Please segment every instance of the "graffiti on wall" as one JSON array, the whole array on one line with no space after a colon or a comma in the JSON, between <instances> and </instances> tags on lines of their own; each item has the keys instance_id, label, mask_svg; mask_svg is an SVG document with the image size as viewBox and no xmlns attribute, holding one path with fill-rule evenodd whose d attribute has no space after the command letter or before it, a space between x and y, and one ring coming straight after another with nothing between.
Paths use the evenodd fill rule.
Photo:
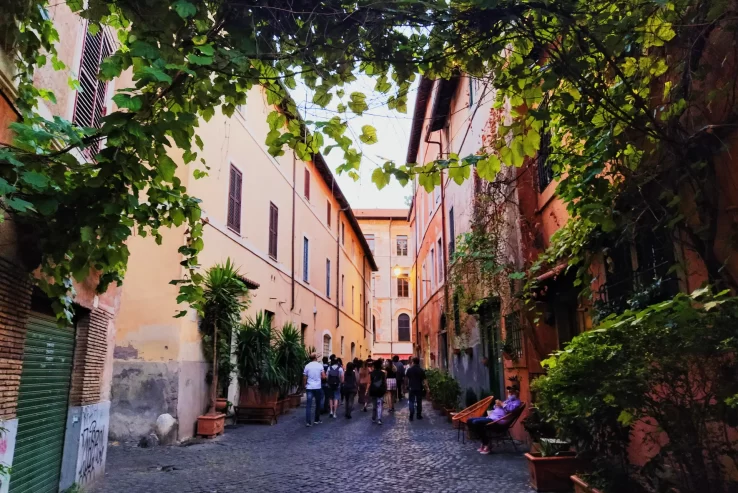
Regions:
<instances>
[{"instance_id":1,"label":"graffiti on wall","mask_svg":"<svg viewBox=\"0 0 738 493\"><path fill-rule=\"evenodd\" d=\"M15 447L15 442L17 431L17 419L4 421L0 420L0 493L7 493L10 481L9 470L11 466Z\"/></svg>"},{"instance_id":2,"label":"graffiti on wall","mask_svg":"<svg viewBox=\"0 0 738 493\"><path fill-rule=\"evenodd\" d=\"M82 407L80 434L77 465L76 482L81 485L89 484L104 473L106 455L109 417L109 402Z\"/></svg>"}]
</instances>

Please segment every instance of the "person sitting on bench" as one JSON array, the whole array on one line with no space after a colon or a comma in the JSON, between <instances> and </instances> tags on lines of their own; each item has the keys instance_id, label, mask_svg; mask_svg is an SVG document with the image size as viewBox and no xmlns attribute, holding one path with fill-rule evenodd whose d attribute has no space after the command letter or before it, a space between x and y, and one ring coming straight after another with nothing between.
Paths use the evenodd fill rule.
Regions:
<instances>
[{"instance_id":1,"label":"person sitting on bench","mask_svg":"<svg viewBox=\"0 0 738 493\"><path fill-rule=\"evenodd\" d=\"M521 404L519 397L519 388L517 385L507 386L508 397L504 402L499 400L495 402L493 410L488 412L488 417L474 418L468 420L467 425L479 435L481 439L481 445L477 452L485 455L490 453L489 444L486 431L486 426L503 418L518 408Z\"/></svg>"}]
</instances>

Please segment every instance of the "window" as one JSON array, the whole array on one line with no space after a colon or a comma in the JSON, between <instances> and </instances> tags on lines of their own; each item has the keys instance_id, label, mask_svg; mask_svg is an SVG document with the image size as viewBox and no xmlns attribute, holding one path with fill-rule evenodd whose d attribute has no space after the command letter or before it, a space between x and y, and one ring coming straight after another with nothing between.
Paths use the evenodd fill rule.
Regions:
<instances>
[{"instance_id":1,"label":"window","mask_svg":"<svg viewBox=\"0 0 738 493\"><path fill-rule=\"evenodd\" d=\"M304 237L303 248L303 282L309 282L309 241L307 237Z\"/></svg>"},{"instance_id":2,"label":"window","mask_svg":"<svg viewBox=\"0 0 738 493\"><path fill-rule=\"evenodd\" d=\"M341 242L345 247L345 223L341 223Z\"/></svg>"},{"instance_id":3,"label":"window","mask_svg":"<svg viewBox=\"0 0 738 493\"><path fill-rule=\"evenodd\" d=\"M376 320L374 315L372 315L372 332L373 342L376 343Z\"/></svg>"},{"instance_id":4,"label":"window","mask_svg":"<svg viewBox=\"0 0 738 493\"><path fill-rule=\"evenodd\" d=\"M443 281L444 272L443 271L443 244L441 239L439 237L438 242L438 249L436 250L438 253L438 275L436 276L438 280L438 284L441 284Z\"/></svg>"},{"instance_id":5,"label":"window","mask_svg":"<svg viewBox=\"0 0 738 493\"><path fill-rule=\"evenodd\" d=\"M277 258L278 225L278 209L276 205L270 202L269 229L269 239L268 250L270 257L276 260Z\"/></svg>"},{"instance_id":6,"label":"window","mask_svg":"<svg viewBox=\"0 0 738 493\"><path fill-rule=\"evenodd\" d=\"M397 277L397 297L403 298L405 297L409 297L409 279L406 277Z\"/></svg>"},{"instance_id":7,"label":"window","mask_svg":"<svg viewBox=\"0 0 738 493\"><path fill-rule=\"evenodd\" d=\"M345 276L341 274L341 306L345 306Z\"/></svg>"},{"instance_id":8,"label":"window","mask_svg":"<svg viewBox=\"0 0 738 493\"><path fill-rule=\"evenodd\" d=\"M343 356L344 352L344 336L341 336L340 341L340 355Z\"/></svg>"},{"instance_id":9,"label":"window","mask_svg":"<svg viewBox=\"0 0 738 493\"><path fill-rule=\"evenodd\" d=\"M323 356L329 356L331 353L331 336L327 334L326 333L323 337Z\"/></svg>"},{"instance_id":10,"label":"window","mask_svg":"<svg viewBox=\"0 0 738 493\"><path fill-rule=\"evenodd\" d=\"M235 167L231 164L230 171L228 204L227 221L227 227L236 232L240 234L241 218L242 182L242 173Z\"/></svg>"},{"instance_id":11,"label":"window","mask_svg":"<svg viewBox=\"0 0 738 493\"><path fill-rule=\"evenodd\" d=\"M351 305L351 312L353 315L355 308L355 288L356 287L352 286Z\"/></svg>"},{"instance_id":12,"label":"window","mask_svg":"<svg viewBox=\"0 0 738 493\"><path fill-rule=\"evenodd\" d=\"M301 324L301 342L304 347L305 344L305 339L308 326L305 323Z\"/></svg>"},{"instance_id":13,"label":"window","mask_svg":"<svg viewBox=\"0 0 738 493\"><path fill-rule=\"evenodd\" d=\"M370 251L374 254L375 250L375 236L372 234L368 234L366 235L365 236L366 240L369 246Z\"/></svg>"},{"instance_id":14,"label":"window","mask_svg":"<svg viewBox=\"0 0 738 493\"><path fill-rule=\"evenodd\" d=\"M372 277L371 281L371 285L372 295L375 296L376 296L376 278Z\"/></svg>"},{"instance_id":15,"label":"window","mask_svg":"<svg viewBox=\"0 0 738 493\"><path fill-rule=\"evenodd\" d=\"M521 359L523 355L522 332L520 321L520 315L518 312L514 312L505 316L505 322L506 338L512 343L512 356L517 359Z\"/></svg>"},{"instance_id":16,"label":"window","mask_svg":"<svg viewBox=\"0 0 738 493\"><path fill-rule=\"evenodd\" d=\"M330 269L331 265L330 259L326 259L326 295L329 299L331 297L330 288L330 283L331 273L330 275L331 267Z\"/></svg>"},{"instance_id":17,"label":"window","mask_svg":"<svg viewBox=\"0 0 738 493\"><path fill-rule=\"evenodd\" d=\"M436 271L435 273L436 265L436 253L434 248L431 248L430 253L430 270L431 284L430 282L431 289L435 286L437 277L436 276Z\"/></svg>"},{"instance_id":18,"label":"window","mask_svg":"<svg viewBox=\"0 0 738 493\"><path fill-rule=\"evenodd\" d=\"M471 110L474 104L475 100L475 83L474 79L470 76L468 78L469 87L468 85L469 95L469 109Z\"/></svg>"},{"instance_id":19,"label":"window","mask_svg":"<svg viewBox=\"0 0 738 493\"><path fill-rule=\"evenodd\" d=\"M408 256L408 237L405 235L398 235L396 240L397 250L397 256Z\"/></svg>"},{"instance_id":20,"label":"window","mask_svg":"<svg viewBox=\"0 0 738 493\"><path fill-rule=\"evenodd\" d=\"M405 314L400 314L398 318L398 340L402 342L408 342L411 340L410 333L410 319L409 315Z\"/></svg>"},{"instance_id":21,"label":"window","mask_svg":"<svg viewBox=\"0 0 738 493\"><path fill-rule=\"evenodd\" d=\"M455 251L455 228L454 209L452 206L449 210L449 258L452 259Z\"/></svg>"},{"instance_id":22,"label":"window","mask_svg":"<svg viewBox=\"0 0 738 493\"><path fill-rule=\"evenodd\" d=\"M332 209L331 202L328 200L326 203L326 214L327 224L330 229L331 226L331 215Z\"/></svg>"},{"instance_id":23,"label":"window","mask_svg":"<svg viewBox=\"0 0 738 493\"><path fill-rule=\"evenodd\" d=\"M274 323L275 313L268 310L264 310L264 315L267 321L269 326L273 326Z\"/></svg>"},{"instance_id":24,"label":"window","mask_svg":"<svg viewBox=\"0 0 738 493\"><path fill-rule=\"evenodd\" d=\"M360 298L359 302L360 308L360 315L359 319L362 320L363 320L363 307L364 309L363 300L363 296L360 292Z\"/></svg>"},{"instance_id":25,"label":"window","mask_svg":"<svg viewBox=\"0 0 738 493\"><path fill-rule=\"evenodd\" d=\"M107 83L97 79L102 60L108 57L113 52L113 46L104 29L100 29L98 33L93 35L87 30L83 47L79 72L79 79L80 89L77 93L72 121L79 126L98 128L102 126L101 120L106 111L106 103ZM100 142L96 141L88 145L83 152L86 158L92 158L100 151Z\"/></svg>"},{"instance_id":26,"label":"window","mask_svg":"<svg viewBox=\"0 0 738 493\"><path fill-rule=\"evenodd\" d=\"M536 164L538 175L538 185L539 193L542 193L553 180L553 170L549 159L550 151L550 145L551 135L549 130L545 129L541 137L540 146L536 160Z\"/></svg>"},{"instance_id":27,"label":"window","mask_svg":"<svg viewBox=\"0 0 738 493\"><path fill-rule=\"evenodd\" d=\"M354 359L356 356L356 347L355 343L352 342L350 346L350 355L351 359Z\"/></svg>"},{"instance_id":28,"label":"window","mask_svg":"<svg viewBox=\"0 0 738 493\"><path fill-rule=\"evenodd\" d=\"M310 179L311 179L309 170L305 167L304 174L304 196L309 202L310 198Z\"/></svg>"}]
</instances>

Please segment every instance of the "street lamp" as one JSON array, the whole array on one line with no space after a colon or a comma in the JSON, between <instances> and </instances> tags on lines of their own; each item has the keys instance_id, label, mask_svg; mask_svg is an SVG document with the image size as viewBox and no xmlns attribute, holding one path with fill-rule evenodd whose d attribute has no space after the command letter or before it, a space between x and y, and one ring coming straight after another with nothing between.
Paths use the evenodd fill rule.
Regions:
<instances>
[{"instance_id":1,"label":"street lamp","mask_svg":"<svg viewBox=\"0 0 738 493\"><path fill-rule=\"evenodd\" d=\"M396 277L398 277L401 275L402 271L402 270L398 263L394 268L393 270Z\"/></svg>"}]
</instances>

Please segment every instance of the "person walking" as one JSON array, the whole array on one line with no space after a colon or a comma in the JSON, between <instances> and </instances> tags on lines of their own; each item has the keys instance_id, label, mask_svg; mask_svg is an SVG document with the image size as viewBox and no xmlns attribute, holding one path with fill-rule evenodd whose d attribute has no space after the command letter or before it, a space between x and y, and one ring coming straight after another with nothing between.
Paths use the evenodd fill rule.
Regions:
<instances>
[{"instance_id":1,"label":"person walking","mask_svg":"<svg viewBox=\"0 0 738 493\"><path fill-rule=\"evenodd\" d=\"M394 355L392 360L394 364L397 375L396 374L397 384L397 400L398 402L402 400L404 396L403 392L403 388L406 368L405 366L397 355Z\"/></svg>"},{"instance_id":2,"label":"person walking","mask_svg":"<svg viewBox=\"0 0 738 493\"><path fill-rule=\"evenodd\" d=\"M313 424L321 424L320 416L320 412L322 401L322 381L325 377L322 364L317 361L317 354L313 353L310 356L310 362L305 366L303 374L303 386L305 387L307 396L306 411L306 426L309 427ZM311 414L313 400L315 400L315 412L313 421Z\"/></svg>"},{"instance_id":3,"label":"person walking","mask_svg":"<svg viewBox=\"0 0 738 493\"><path fill-rule=\"evenodd\" d=\"M354 401L358 390L358 382L357 375L354 364L353 362L348 362L344 375L343 386L343 393L345 397L345 418L352 419L352 413L354 405Z\"/></svg>"},{"instance_id":4,"label":"person walking","mask_svg":"<svg viewBox=\"0 0 738 493\"><path fill-rule=\"evenodd\" d=\"M416 412L418 420L422 419L422 401L427 387L425 371L420 366L420 360L417 356L412 359L412 366L406 372L406 380L408 391L409 420L413 422Z\"/></svg>"},{"instance_id":5,"label":"person walking","mask_svg":"<svg viewBox=\"0 0 738 493\"><path fill-rule=\"evenodd\" d=\"M330 390L327 383L327 376L328 370L331 364L328 357L324 356L322 359L322 363L324 375L322 380L321 389L322 389L321 404L322 413L326 415L329 411L329 404Z\"/></svg>"},{"instance_id":6,"label":"person walking","mask_svg":"<svg viewBox=\"0 0 738 493\"><path fill-rule=\"evenodd\" d=\"M386 375L382 368L382 360L376 360L373 365L374 369L370 374L370 384L367 392L370 397L373 404L372 421L382 426L382 421L383 399L387 389Z\"/></svg>"},{"instance_id":7,"label":"person walking","mask_svg":"<svg viewBox=\"0 0 738 493\"><path fill-rule=\"evenodd\" d=\"M338 360L333 360L333 361L328 370L327 377L327 382L329 390L329 396L330 416L335 419L337 416L337 411L341 397L341 385L344 379L344 371L341 367Z\"/></svg>"},{"instance_id":8,"label":"person walking","mask_svg":"<svg viewBox=\"0 0 738 493\"><path fill-rule=\"evenodd\" d=\"M397 389L397 378L394 364L390 361L386 369L387 390L386 397L386 401L389 407L388 413L395 413L395 408L394 406Z\"/></svg>"},{"instance_id":9,"label":"person walking","mask_svg":"<svg viewBox=\"0 0 738 493\"><path fill-rule=\"evenodd\" d=\"M367 360L366 363L359 361L359 379L358 377L359 387L358 393L359 399L359 404L363 404L362 411L367 413L367 405L369 401L367 397L367 392L370 382L371 360Z\"/></svg>"}]
</instances>

